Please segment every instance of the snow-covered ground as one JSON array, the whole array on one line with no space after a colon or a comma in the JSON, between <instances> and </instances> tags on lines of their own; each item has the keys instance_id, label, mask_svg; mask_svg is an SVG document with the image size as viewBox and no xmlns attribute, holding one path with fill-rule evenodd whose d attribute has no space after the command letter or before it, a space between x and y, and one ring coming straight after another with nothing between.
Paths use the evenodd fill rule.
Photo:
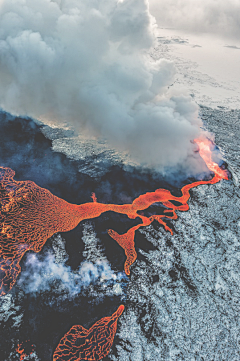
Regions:
<instances>
[{"instance_id":1,"label":"snow-covered ground","mask_svg":"<svg viewBox=\"0 0 240 361\"><path fill-rule=\"evenodd\" d=\"M239 190L240 172L240 84L240 42L231 42L221 38L207 35L192 35L172 29L159 29L158 45L151 54L154 59L162 57L172 60L176 64L177 72L175 86L190 94L200 106L200 114L206 129L215 134L215 139L233 175L233 179L229 181L222 181L215 185L200 186L194 189L189 204L191 209L187 212L178 212L179 219L174 222L174 237L160 227L157 231L152 225L140 231L155 249L148 252L140 251L142 258L138 259L133 267L127 292L126 310L120 319L115 344L107 359L114 361L146 361L150 360L167 361L207 361L211 360L222 361L236 361L240 359L240 325L239 321L240 301L240 194ZM81 147L72 147L74 140L59 138L54 141L53 146L56 151L61 151L73 158L80 152ZM92 142L90 149L95 147ZM68 152L67 142L70 146Z\"/></svg>"},{"instance_id":2,"label":"snow-covered ground","mask_svg":"<svg viewBox=\"0 0 240 361\"><path fill-rule=\"evenodd\" d=\"M217 106L235 109L240 107L240 40L232 40L217 36L206 34L194 34L174 29L164 29L158 29L158 45L154 50L152 55L155 59L162 57L172 60L176 64L177 70L176 82L179 86L192 95L198 104L216 108Z\"/></svg>"},{"instance_id":3,"label":"snow-covered ground","mask_svg":"<svg viewBox=\"0 0 240 361\"><path fill-rule=\"evenodd\" d=\"M119 323L118 334L118 343L110 355L110 359L126 361L134 360L145 361L149 360L176 361L211 360L224 361L229 360L236 361L240 359L240 326L239 322L240 300L240 251L240 194L239 190L240 172L240 86L240 42L233 42L207 35L191 35L172 29L159 29L158 45L151 56L156 59L163 56L174 61L178 70L176 83L190 93L201 107L200 112L206 128L215 134L215 141L220 148L233 176L232 181L222 181L215 185L200 186L194 189L189 204L191 209L185 213L178 212L179 218L174 223L175 232L173 237L162 229L157 230L150 226L140 231L156 249L147 253L141 251L144 260L138 260L133 270L128 290L127 308Z\"/></svg>"},{"instance_id":4,"label":"snow-covered ground","mask_svg":"<svg viewBox=\"0 0 240 361\"><path fill-rule=\"evenodd\" d=\"M145 361L155 360L162 361L207 361L211 360L222 361L238 361L240 357L240 325L239 321L240 299L240 197L239 187L240 173L240 127L239 123L240 111L225 111L202 107L201 111L207 128L216 134L216 142L225 153L225 157L233 173L233 181L221 181L217 184L200 186L194 189L189 204L191 209L185 213L178 212L179 218L174 223L174 235L172 236L161 228L157 231L152 225L140 231L155 248L148 252L140 251L144 259L137 260L132 272L127 294L126 309L119 322L116 348L111 351L110 359L114 361L128 361L132 360Z\"/></svg>"}]
</instances>

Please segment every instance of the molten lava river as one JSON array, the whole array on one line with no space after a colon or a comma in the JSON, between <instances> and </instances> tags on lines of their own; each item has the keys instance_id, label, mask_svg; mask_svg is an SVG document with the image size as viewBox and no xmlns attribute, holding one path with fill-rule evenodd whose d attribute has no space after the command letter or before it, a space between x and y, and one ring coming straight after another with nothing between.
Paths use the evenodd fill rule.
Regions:
<instances>
[{"instance_id":1,"label":"molten lava river","mask_svg":"<svg viewBox=\"0 0 240 361\"><path fill-rule=\"evenodd\" d=\"M177 211L185 211L189 209L188 202L191 189L200 185L217 183L222 179L228 179L227 172L223 170L211 159L211 142L204 140L195 140L199 148L199 153L205 162L210 171L214 173L212 179L199 181L186 185L181 189L182 195L178 197L172 195L170 191L165 189L157 189L153 192L142 194L130 204L119 205L115 204L104 204L97 201L95 194L92 195L92 202L78 205L71 204L55 196L49 191L40 187L31 181L14 181L15 172L9 168L0 167L0 192L1 208L0 212L1 228L0 238L1 270L0 292L2 296L10 291L16 281L18 276L21 271L20 262L24 254L29 251L39 252L49 237L58 232L66 232L75 228L81 221L98 217L105 212L109 211L126 215L131 219L139 218L141 223L131 228L125 234L119 234L110 228L107 233L124 249L126 257L124 268L126 275L130 276L130 268L137 258L134 239L136 231L140 228L151 224L154 220L160 223L166 230L173 234L172 230L166 223L166 219L177 220ZM80 325L73 326L61 339L54 353L53 360L100 360L108 354L116 332L118 319L125 308L122 304L112 316L103 318L98 321L90 328L86 329ZM160 203L165 207L163 214L146 216L142 212L155 203Z\"/></svg>"}]
</instances>

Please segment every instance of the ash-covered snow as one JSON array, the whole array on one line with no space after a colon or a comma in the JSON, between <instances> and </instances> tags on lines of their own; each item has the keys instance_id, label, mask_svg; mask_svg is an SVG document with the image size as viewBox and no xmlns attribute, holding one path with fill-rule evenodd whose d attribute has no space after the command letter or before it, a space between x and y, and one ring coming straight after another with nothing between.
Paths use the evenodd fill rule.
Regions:
<instances>
[{"instance_id":1,"label":"ash-covered snow","mask_svg":"<svg viewBox=\"0 0 240 361\"><path fill-rule=\"evenodd\" d=\"M77 135L69 129L54 128L44 125L41 130L46 137L52 140L52 149L56 152L64 153L70 159L78 161L78 169L80 173L86 174L95 178L104 175L111 166L123 162L126 164L136 166L136 164L131 160L126 152L118 152L112 148L109 148L109 145L105 139L98 139L81 135Z\"/></svg>"},{"instance_id":2,"label":"ash-covered snow","mask_svg":"<svg viewBox=\"0 0 240 361\"><path fill-rule=\"evenodd\" d=\"M149 252L139 251L140 257L132 268L132 272L127 294L126 309L119 322L115 345L108 356L111 361L126 361L135 360L140 361L155 360L174 361L227 360L236 361L240 359L240 321L239 317L240 307L240 194L238 185L240 178L239 163L240 131L239 127L240 111L214 110L201 106L201 111L206 127L216 135L216 143L224 153L227 162L233 174L233 180L227 181L222 180L218 184L199 186L191 191L190 208L189 212L178 212L179 219L173 222L174 236L160 228L152 225L140 231L155 248Z\"/></svg>"}]
</instances>

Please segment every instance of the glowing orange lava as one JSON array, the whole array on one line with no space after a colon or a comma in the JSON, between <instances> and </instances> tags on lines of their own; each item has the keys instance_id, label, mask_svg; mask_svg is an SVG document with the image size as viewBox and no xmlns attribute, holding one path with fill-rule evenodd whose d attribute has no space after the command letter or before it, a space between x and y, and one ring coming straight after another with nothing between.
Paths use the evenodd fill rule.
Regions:
<instances>
[{"instance_id":1,"label":"glowing orange lava","mask_svg":"<svg viewBox=\"0 0 240 361\"><path fill-rule=\"evenodd\" d=\"M32 347L32 351L29 353L27 353L25 352L24 343L21 343L20 345L19 343L16 349L16 351L20 356L19 360L22 361L27 357L33 353L33 345L30 347ZM29 341L24 342L27 344Z\"/></svg>"},{"instance_id":2,"label":"glowing orange lava","mask_svg":"<svg viewBox=\"0 0 240 361\"><path fill-rule=\"evenodd\" d=\"M187 203L190 197L189 190L199 185L217 183L221 178L228 179L226 171L222 170L211 158L211 143L206 140L195 140L199 147L199 153L206 163L209 169L214 171L215 175L210 181L198 181L187 185L182 188L182 197L174 197L169 190L161 189L141 195L130 204L119 205L98 203L95 194L92 194L93 202L77 205L69 203L55 196L49 191L38 186L33 181L17 181L13 179L15 172L9 168L0 167L0 201L1 205L0 214L0 269L2 274L0 286L0 295L4 294L10 290L16 281L17 277L21 270L19 263L25 253L30 250L39 252L49 237L58 232L65 232L74 229L81 221L98 217L104 212L111 211L126 215L131 219L141 218L142 223L129 229L126 233L121 235L110 229L107 233L125 250L126 258L124 266L125 273L129 276L131 266L137 257L134 240L136 230L141 227L149 225L155 220L165 227L166 231L173 233L163 219L177 219L176 211L186 211L190 208ZM167 208L162 215L144 216L141 212L156 202L160 202ZM176 201L181 204L177 206L171 202Z\"/></svg>"},{"instance_id":3,"label":"glowing orange lava","mask_svg":"<svg viewBox=\"0 0 240 361\"><path fill-rule=\"evenodd\" d=\"M208 168L216 174L214 175L223 179L227 180L228 178L227 172L219 167L218 164L212 161L212 155L211 146L213 146L211 142L206 140L207 139L197 139L196 138L195 143L197 143L199 147L199 153L200 155L204 160Z\"/></svg>"},{"instance_id":4,"label":"glowing orange lava","mask_svg":"<svg viewBox=\"0 0 240 361\"><path fill-rule=\"evenodd\" d=\"M117 327L117 323L118 319L121 315L124 309L122 304L115 313L110 317L105 317L96 322L89 330L86 329L80 325L73 326L64 336L60 341L54 353L53 357L53 361L69 361L86 360L93 361L100 360L104 357L107 356L111 348L116 333Z\"/></svg>"}]
</instances>

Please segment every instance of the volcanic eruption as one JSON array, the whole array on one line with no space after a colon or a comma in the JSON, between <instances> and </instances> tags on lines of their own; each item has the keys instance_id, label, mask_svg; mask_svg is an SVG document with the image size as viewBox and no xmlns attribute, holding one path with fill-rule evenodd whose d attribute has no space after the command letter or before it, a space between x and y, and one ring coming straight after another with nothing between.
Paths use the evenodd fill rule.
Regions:
<instances>
[{"instance_id":1,"label":"volcanic eruption","mask_svg":"<svg viewBox=\"0 0 240 361\"><path fill-rule=\"evenodd\" d=\"M73 204L54 194L31 180L15 180L14 166L0 166L0 296L5 295L12 290L21 271L20 263L27 251L40 252L48 239L58 232L68 232L76 228L83 221L97 218L107 212L123 215L139 223L121 234L106 226L108 234L125 252L125 260L121 265L126 275L130 277L131 267L137 258L135 236L140 227L146 227L155 221L173 236L171 221L177 220L178 212L187 212L189 208L190 190L200 185L211 185L228 178L228 173L213 160L212 153L213 144L208 138L209 134L203 130L197 106L191 97L180 94L174 87L176 69L171 61L164 59L154 60L151 54L156 44L156 22L149 12L147 0L98 1L70 0L2 0L0 7L0 104L1 108L13 114L31 117L46 124L65 125L77 135L104 140L110 149L128 156L131 162L142 170L170 175L173 168L177 172L180 168L188 179L201 179L183 186L178 197L169 189L161 188L143 192L134 199L120 204L111 198L106 203L98 201L98 194L92 193L92 201L79 204ZM109 354L117 329L117 322L124 309L122 303L112 316L102 318L88 329L75 322L68 332L62 337L53 355L53 360L99 360ZM148 209L159 202L163 211L158 214L149 214ZM22 360L27 355L22 344L18 344L17 351ZM196 178L208 170L208 178Z\"/></svg>"},{"instance_id":2,"label":"volcanic eruption","mask_svg":"<svg viewBox=\"0 0 240 361\"><path fill-rule=\"evenodd\" d=\"M26 0L23 7L21 0L5 1L0 5L1 29L0 33L0 107L12 114L27 116L47 123L59 125L66 124L74 129L77 134L105 139L110 147L126 154L137 164L156 169L167 167L178 167L182 165L193 175L197 173L200 167L194 155L191 140L200 136L202 122L198 115L198 107L190 97L172 88L175 78L176 70L173 63L165 59L153 60L151 53L157 42L155 20L148 10L148 0L100 1L40 0L36 1Z\"/></svg>"},{"instance_id":3,"label":"volcanic eruption","mask_svg":"<svg viewBox=\"0 0 240 361\"><path fill-rule=\"evenodd\" d=\"M130 204L119 205L98 203L95 195L92 196L93 202L79 205L71 204L55 196L49 191L38 186L33 181L16 181L13 179L14 175L14 171L8 168L1 168L1 211L0 215L1 223L1 237L0 241L1 251L1 271L3 275L1 282L1 294L4 294L10 290L16 281L17 277L21 270L19 263L24 254L30 250L37 252L41 250L47 239L57 232L66 232L71 230L84 220L98 217L103 213L109 211L127 215L131 219L141 218L142 223L131 228L127 233L120 235L113 230L108 231L109 235L124 249L126 256L126 260L124 266L125 274L130 275L130 267L137 258L134 241L135 233L138 228L151 224L155 220L164 226L167 231L173 232L167 225L164 219L177 219L176 211L186 211L190 208L187 203L190 197L190 189L203 184L213 184L218 182L222 179L228 179L227 172L219 167L211 158L211 142L204 140L195 140L199 147L199 153L206 163L209 169L214 172L214 176L211 180L199 181L186 185L182 189L182 197L173 196L169 190L161 189L141 195ZM160 201L166 209L162 215L154 215L147 217L137 212L147 209L151 205ZM175 205L172 201L176 201L182 205Z\"/></svg>"}]
</instances>

